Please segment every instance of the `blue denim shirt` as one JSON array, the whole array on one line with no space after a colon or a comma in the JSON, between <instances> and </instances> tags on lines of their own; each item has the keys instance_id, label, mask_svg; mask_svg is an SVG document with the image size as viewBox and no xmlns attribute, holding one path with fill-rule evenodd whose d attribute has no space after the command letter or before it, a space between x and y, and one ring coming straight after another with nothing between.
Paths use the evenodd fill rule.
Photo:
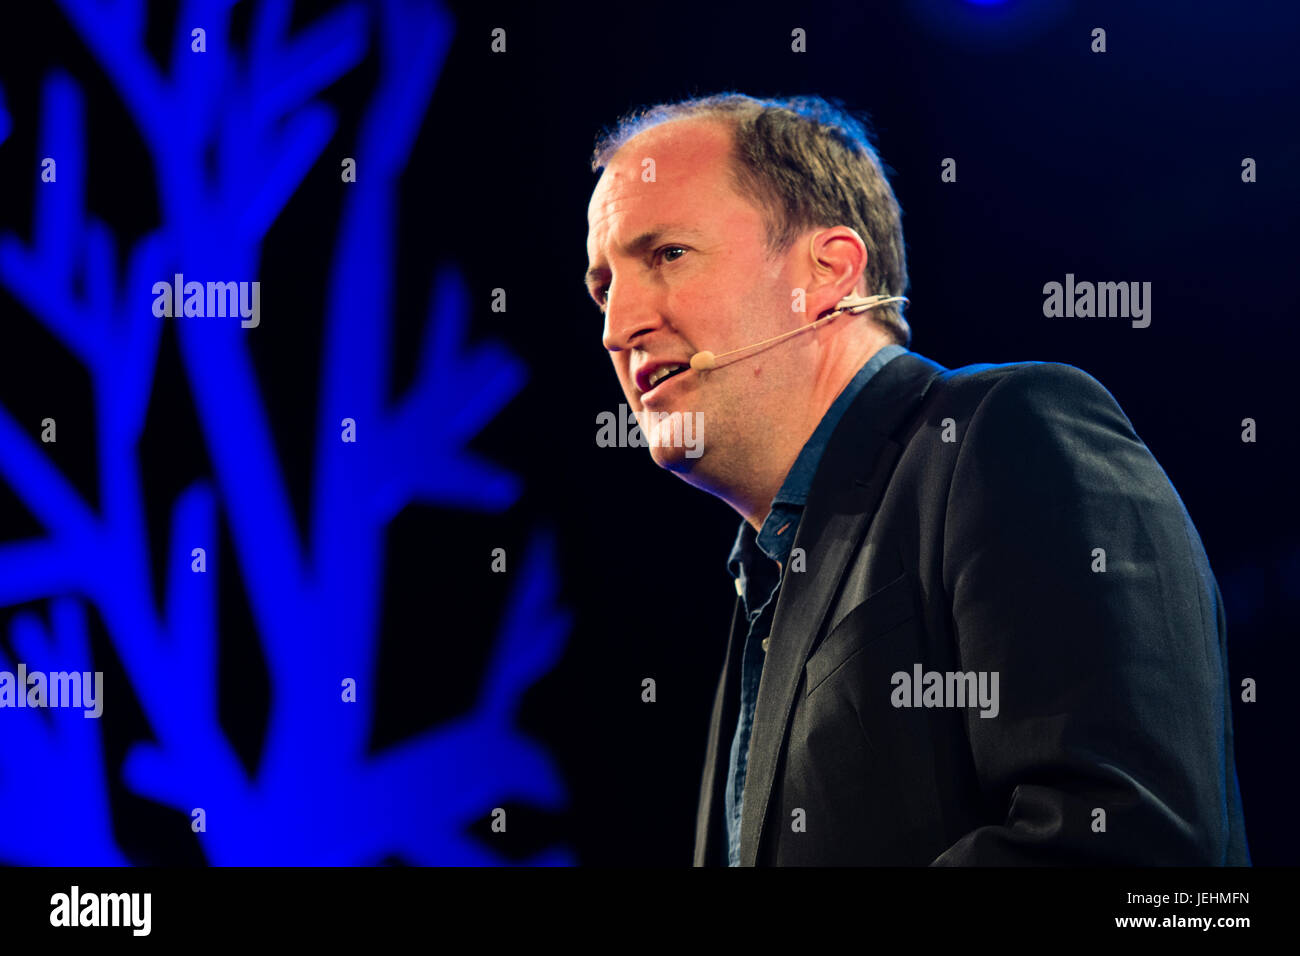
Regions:
<instances>
[{"instance_id":1,"label":"blue denim shirt","mask_svg":"<svg viewBox=\"0 0 1300 956\"><path fill-rule=\"evenodd\" d=\"M728 843L729 866L739 866L740 827L750 741L764 658L782 576L813 479L826 446L842 416L872 376L891 360L908 350L893 343L882 348L867 361L832 404L794 462L757 535L747 521L741 522L728 562L744 612L750 624L742 654L740 713L732 743L724 806Z\"/></svg>"}]
</instances>

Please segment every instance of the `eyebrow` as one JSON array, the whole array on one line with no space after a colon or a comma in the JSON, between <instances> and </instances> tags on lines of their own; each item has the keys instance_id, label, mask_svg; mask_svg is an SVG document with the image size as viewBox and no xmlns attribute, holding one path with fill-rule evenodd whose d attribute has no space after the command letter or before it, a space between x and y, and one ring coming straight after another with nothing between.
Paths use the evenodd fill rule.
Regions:
<instances>
[{"instance_id":1,"label":"eyebrow","mask_svg":"<svg viewBox=\"0 0 1300 956\"><path fill-rule=\"evenodd\" d=\"M702 234L699 230L682 224L663 224L654 227L640 234L626 245L626 251L633 255L638 255L670 233L693 239L699 238ZM605 266L592 266L586 272L584 279L584 286L589 289L593 281L606 271Z\"/></svg>"}]
</instances>

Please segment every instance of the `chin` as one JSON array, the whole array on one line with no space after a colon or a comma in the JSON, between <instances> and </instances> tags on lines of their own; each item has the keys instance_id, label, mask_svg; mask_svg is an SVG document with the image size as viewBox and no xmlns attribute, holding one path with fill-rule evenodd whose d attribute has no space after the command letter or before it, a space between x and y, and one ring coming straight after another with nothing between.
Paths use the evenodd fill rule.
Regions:
<instances>
[{"instance_id":1,"label":"chin","mask_svg":"<svg viewBox=\"0 0 1300 956\"><path fill-rule=\"evenodd\" d=\"M636 416L652 458L659 467L681 474L689 473L700 460L705 449L703 413L688 411L651 411L643 410Z\"/></svg>"},{"instance_id":2,"label":"chin","mask_svg":"<svg viewBox=\"0 0 1300 956\"><path fill-rule=\"evenodd\" d=\"M651 457L658 466L666 470L681 474L689 473L699 462L702 458L697 453L699 448L692 449L684 447L662 446L649 448Z\"/></svg>"}]
</instances>

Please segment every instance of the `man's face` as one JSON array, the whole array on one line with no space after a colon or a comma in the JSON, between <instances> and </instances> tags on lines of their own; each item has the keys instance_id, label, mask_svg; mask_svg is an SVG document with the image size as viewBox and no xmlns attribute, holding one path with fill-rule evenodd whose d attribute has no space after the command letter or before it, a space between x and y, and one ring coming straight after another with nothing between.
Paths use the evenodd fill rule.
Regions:
<instances>
[{"instance_id":1,"label":"man's face","mask_svg":"<svg viewBox=\"0 0 1300 956\"><path fill-rule=\"evenodd\" d=\"M608 349L628 403L644 424L656 463L684 474L698 469L700 482L707 485L710 468L734 468L760 438L761 424L786 404L798 377L792 378L789 353L765 354L708 372L683 371L650 388L646 376L667 363L688 364L693 353L705 349L719 353L748 345L794 327L800 318L790 312L791 290L798 283L786 270L785 257L776 262L766 256L764 223L758 209L734 192L729 180L730 130L713 120L691 119L668 122L639 134L621 148L601 175L588 206L588 290L604 313L603 345ZM657 427L644 412L695 414L704 426L703 453L690 458L683 447L671 447L672 429L667 421Z\"/></svg>"}]
</instances>

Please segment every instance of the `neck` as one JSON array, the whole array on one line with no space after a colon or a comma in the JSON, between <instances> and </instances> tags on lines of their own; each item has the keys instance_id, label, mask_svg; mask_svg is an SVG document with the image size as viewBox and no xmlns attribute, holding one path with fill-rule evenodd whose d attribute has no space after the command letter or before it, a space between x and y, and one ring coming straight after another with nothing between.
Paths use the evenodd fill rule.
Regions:
<instances>
[{"instance_id":1,"label":"neck","mask_svg":"<svg viewBox=\"0 0 1300 956\"><path fill-rule=\"evenodd\" d=\"M866 362L893 340L882 333L872 335L854 348L837 351L815 370L806 401L792 407L782 422L764 423L762 436L755 441L747 454L742 454L733 472L738 478L725 493L719 490L712 492L726 501L758 532L770 511L772 501L784 482L800 453L835 400Z\"/></svg>"}]
</instances>

